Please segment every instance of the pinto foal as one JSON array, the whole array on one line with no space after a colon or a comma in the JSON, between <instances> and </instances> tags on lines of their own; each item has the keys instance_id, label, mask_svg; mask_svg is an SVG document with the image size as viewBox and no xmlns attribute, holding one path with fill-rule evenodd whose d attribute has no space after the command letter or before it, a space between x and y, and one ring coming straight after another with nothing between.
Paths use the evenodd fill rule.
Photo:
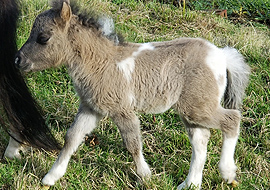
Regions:
<instances>
[{"instance_id":1,"label":"pinto foal","mask_svg":"<svg viewBox=\"0 0 270 190\"><path fill-rule=\"evenodd\" d=\"M79 14L77 7L68 1L52 1L52 9L41 13L36 19L29 38L17 54L16 65L24 71L36 71L52 67L56 67L62 64L66 65L72 78L76 90L80 98L80 108L72 125L66 135L64 146L51 169L42 180L44 185L52 186L65 173L70 157L82 142L86 134L90 133L97 125L101 118L107 115L113 120L118 127L125 145L135 161L138 175L143 178L151 175L150 169L143 156L140 132L140 121L135 113L161 113L171 108L178 112L186 127L192 146L192 155L189 173L185 181L179 185L178 189L193 186L200 188L202 180L202 173L206 157L208 140L210 135L209 128L221 129L223 136L223 145L219 167L223 178L229 183L234 183L236 176L236 167L233 156L239 133L241 114L237 109L241 106L244 91L248 83L249 75L249 68L237 50L228 47L221 49L202 39L180 38L172 41L160 42L153 42L141 44L131 43L120 43L117 36L114 32L112 20L101 17L95 17ZM220 105L223 97L225 109Z\"/></svg>"}]
</instances>

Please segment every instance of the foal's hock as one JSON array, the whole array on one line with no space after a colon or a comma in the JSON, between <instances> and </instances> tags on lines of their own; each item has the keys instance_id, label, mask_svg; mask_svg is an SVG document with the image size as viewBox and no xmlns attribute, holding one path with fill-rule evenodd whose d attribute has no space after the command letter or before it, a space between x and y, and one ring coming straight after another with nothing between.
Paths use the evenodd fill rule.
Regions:
<instances>
[{"instance_id":1,"label":"foal's hock","mask_svg":"<svg viewBox=\"0 0 270 190\"><path fill-rule=\"evenodd\" d=\"M210 135L209 128L221 129L223 136L223 145L219 167L223 178L229 183L235 183L236 173L236 167L233 156L239 133L241 115L237 108L240 108L249 77L249 68L241 55L234 49L228 47L221 49L202 39L184 38L163 42L152 42L141 44L121 42L114 31L114 26L111 20L97 15L81 14L76 4L65 1L54 1L51 9L38 15L33 26L30 37L17 54L16 65L24 71L36 71L63 64L67 67L72 78L76 90L80 98L80 107L76 117L66 136L66 142L57 160L42 181L46 185L54 185L57 180L64 175L70 158L83 140L85 135L93 130L104 116L110 116L118 127L125 145L135 161L138 175L143 178L151 176L151 171L143 156L140 132L140 122L135 113L161 113L171 108L178 112L186 127L193 149L189 173L186 179L177 189L181 189L190 186L201 187L202 173L207 151L207 143ZM223 97L225 108L220 105Z\"/></svg>"}]
</instances>

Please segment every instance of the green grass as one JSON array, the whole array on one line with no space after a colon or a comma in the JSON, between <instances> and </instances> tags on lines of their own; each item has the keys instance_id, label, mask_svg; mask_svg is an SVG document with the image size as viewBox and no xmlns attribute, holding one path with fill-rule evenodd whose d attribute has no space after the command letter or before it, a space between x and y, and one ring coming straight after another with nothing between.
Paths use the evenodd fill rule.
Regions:
<instances>
[{"instance_id":1,"label":"green grass","mask_svg":"<svg viewBox=\"0 0 270 190\"><path fill-rule=\"evenodd\" d=\"M250 84L247 89L243 107L243 120L241 128L241 134L236 149L235 157L238 168L237 173L240 184L236 189L242 190L253 189L270 189L269 181L270 155L270 137L269 133L270 121L270 56L270 32L266 26L249 21L242 25L235 25L228 20L207 13L186 10L185 13L181 8L168 4L161 4L156 1L146 2L131 0L98 1L79 0L85 6L95 6L97 10L105 12L115 19L117 31L123 34L127 41L137 42L160 41L173 39L179 37L202 37L221 47L228 45L237 48L245 57L252 70ZM88 142L81 145L70 161L66 174L51 189L175 189L184 180L188 173L191 151L190 142L180 119L172 109L163 114L156 115L154 120L152 115L140 115L145 157L151 167L153 174L151 180L142 184L138 182L133 161L130 155L122 145L122 140L117 128L109 118L105 118L94 132L98 140L98 144L94 145ZM62 144L65 132L71 123L79 105L79 101L65 68L59 68L33 73L29 73L25 76L33 93L44 110L47 121L56 137ZM22 160L3 160L0 164L0 189L40 189L40 181L55 161L57 154L32 149L24 154ZM202 189L232 189L222 179L217 167L219 160L222 141L221 131L212 130L208 148L208 155L204 170ZM46 1L32 0L21 0L22 14L19 21L18 34L18 45L21 46L27 39L35 16L49 7ZM0 140L0 153L3 154L9 138L5 133Z\"/></svg>"},{"instance_id":2,"label":"green grass","mask_svg":"<svg viewBox=\"0 0 270 190\"><path fill-rule=\"evenodd\" d=\"M268 0L227 0L226 1L222 0L157 0L154 2L158 2L164 4L169 4L178 7L182 7L184 12L186 9L195 10L213 11L217 9L226 9L229 17L234 20L238 22L240 21L243 22L243 20L251 20L262 23L266 24L270 27L270 1ZM112 2L120 3L124 1L118 0L116 0ZM144 0L144 2L150 2L150 0Z\"/></svg>"},{"instance_id":3,"label":"green grass","mask_svg":"<svg viewBox=\"0 0 270 190\"><path fill-rule=\"evenodd\" d=\"M193 0L189 0L187 4L191 9L200 10L221 9L227 9L228 11L228 15L231 16L244 17L268 24L269 26L270 24L270 1L268 0L255 0L257 1L251 0L225 0L227 1L221 0L206 0L202 1L202 0L197 1Z\"/></svg>"}]
</instances>

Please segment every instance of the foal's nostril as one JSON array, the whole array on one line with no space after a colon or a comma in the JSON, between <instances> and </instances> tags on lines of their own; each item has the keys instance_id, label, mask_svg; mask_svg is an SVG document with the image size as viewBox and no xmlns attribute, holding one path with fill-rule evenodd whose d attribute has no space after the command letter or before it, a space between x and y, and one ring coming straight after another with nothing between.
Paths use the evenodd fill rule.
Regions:
<instances>
[{"instance_id":1,"label":"foal's nostril","mask_svg":"<svg viewBox=\"0 0 270 190\"><path fill-rule=\"evenodd\" d=\"M21 57L20 56L16 56L15 61L15 66L18 68L20 68Z\"/></svg>"}]
</instances>

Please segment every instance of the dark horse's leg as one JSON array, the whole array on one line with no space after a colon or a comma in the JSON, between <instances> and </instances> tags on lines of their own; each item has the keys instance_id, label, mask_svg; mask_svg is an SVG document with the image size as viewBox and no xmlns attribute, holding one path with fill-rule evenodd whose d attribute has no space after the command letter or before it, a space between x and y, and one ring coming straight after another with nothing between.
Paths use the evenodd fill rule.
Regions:
<instances>
[{"instance_id":1,"label":"dark horse's leg","mask_svg":"<svg viewBox=\"0 0 270 190\"><path fill-rule=\"evenodd\" d=\"M2 125L16 141L36 147L46 149L46 150L59 149L59 145L50 132L49 128L46 125L39 108L28 89L19 71L14 66L14 58L17 51L16 40L16 24L19 13L16 0L1 0L0 3L0 101L11 125L7 126L2 116L0 119ZM11 144L13 148L21 144L14 142L14 140L10 140Z\"/></svg>"},{"instance_id":2,"label":"dark horse's leg","mask_svg":"<svg viewBox=\"0 0 270 190\"><path fill-rule=\"evenodd\" d=\"M20 151L21 151L23 147L21 143L18 142L11 137L10 137L8 146L5 151L4 156L4 157L9 158L15 158L19 159L21 158Z\"/></svg>"}]
</instances>

